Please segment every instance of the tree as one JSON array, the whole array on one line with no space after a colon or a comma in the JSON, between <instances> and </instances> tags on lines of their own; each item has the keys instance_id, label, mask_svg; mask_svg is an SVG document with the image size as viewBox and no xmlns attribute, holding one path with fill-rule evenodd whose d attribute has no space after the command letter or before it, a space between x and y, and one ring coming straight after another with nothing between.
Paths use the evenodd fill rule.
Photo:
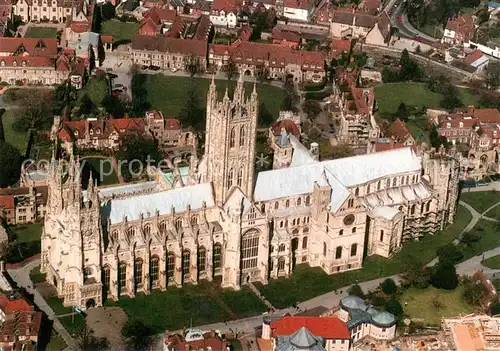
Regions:
<instances>
[{"instance_id":1,"label":"tree","mask_svg":"<svg viewBox=\"0 0 500 351\"><path fill-rule=\"evenodd\" d=\"M94 331L85 324L83 328L80 332L78 338L78 345L80 350L85 351L104 351L109 350L110 346L108 338L99 338L94 336Z\"/></svg>"},{"instance_id":2,"label":"tree","mask_svg":"<svg viewBox=\"0 0 500 351\"><path fill-rule=\"evenodd\" d=\"M54 115L61 115L64 109L69 108L67 109L71 110L73 105L77 99L77 93L75 87L70 84L70 82L66 82L59 85L53 90L51 98L52 105L51 106L51 110Z\"/></svg>"},{"instance_id":3,"label":"tree","mask_svg":"<svg viewBox=\"0 0 500 351\"><path fill-rule=\"evenodd\" d=\"M101 13L101 6L96 6L93 14L92 25L92 32L96 33L100 33L101 31L102 22Z\"/></svg>"},{"instance_id":4,"label":"tree","mask_svg":"<svg viewBox=\"0 0 500 351\"><path fill-rule=\"evenodd\" d=\"M236 65L232 59L233 58L230 58L226 66L226 71L227 79L230 80L235 77L238 73L238 69L237 69Z\"/></svg>"},{"instance_id":5,"label":"tree","mask_svg":"<svg viewBox=\"0 0 500 351\"><path fill-rule=\"evenodd\" d=\"M261 83L266 82L269 80L269 69L264 65L260 65L256 67L255 74L258 81L259 82Z\"/></svg>"},{"instance_id":6,"label":"tree","mask_svg":"<svg viewBox=\"0 0 500 351\"><path fill-rule=\"evenodd\" d=\"M493 316L500 315L500 303L497 302L497 303L492 304L490 307L490 315Z\"/></svg>"},{"instance_id":7,"label":"tree","mask_svg":"<svg viewBox=\"0 0 500 351\"><path fill-rule=\"evenodd\" d=\"M408 121L409 113L408 109L405 103L401 103L399 106L396 114L402 121L406 122Z\"/></svg>"},{"instance_id":8,"label":"tree","mask_svg":"<svg viewBox=\"0 0 500 351\"><path fill-rule=\"evenodd\" d=\"M335 159L352 156L353 152L352 148L346 143L340 143L336 145L332 145L328 140L322 140L319 144L319 151L321 160Z\"/></svg>"},{"instance_id":9,"label":"tree","mask_svg":"<svg viewBox=\"0 0 500 351\"><path fill-rule=\"evenodd\" d=\"M108 114L116 118L120 118L124 117L125 114L127 109L127 106L124 101L120 100L119 98L115 96L110 94L106 94L101 103L104 108Z\"/></svg>"},{"instance_id":10,"label":"tree","mask_svg":"<svg viewBox=\"0 0 500 351\"><path fill-rule=\"evenodd\" d=\"M475 243L481 239L481 235L479 232L475 231L473 232L468 232L464 233L462 237L461 242L470 247L471 246Z\"/></svg>"},{"instance_id":11,"label":"tree","mask_svg":"<svg viewBox=\"0 0 500 351\"><path fill-rule=\"evenodd\" d=\"M285 80L284 85L285 94L284 99L282 103L282 109L285 110L297 112L297 105L299 98L293 81L294 80L289 77L288 76Z\"/></svg>"},{"instance_id":12,"label":"tree","mask_svg":"<svg viewBox=\"0 0 500 351\"><path fill-rule=\"evenodd\" d=\"M124 136L121 147L117 153L117 159L122 162L121 170L123 177L127 180L134 178L140 177L142 173L146 168L148 166L153 166L163 160L163 156L157 145L153 139L144 137L144 136L138 133L130 132Z\"/></svg>"},{"instance_id":13,"label":"tree","mask_svg":"<svg viewBox=\"0 0 500 351\"><path fill-rule=\"evenodd\" d=\"M399 79L402 81L408 81L420 78L422 77L423 73L421 69L415 61L410 58L409 53L405 48L401 55L400 62L400 66Z\"/></svg>"},{"instance_id":14,"label":"tree","mask_svg":"<svg viewBox=\"0 0 500 351\"><path fill-rule=\"evenodd\" d=\"M101 40L99 38L98 49L98 60L100 65L102 65L105 59L105 52L103 44Z\"/></svg>"},{"instance_id":15,"label":"tree","mask_svg":"<svg viewBox=\"0 0 500 351\"><path fill-rule=\"evenodd\" d=\"M397 293L398 289L397 285L396 284L393 279L390 278L386 278L380 285L380 287L384 293L384 294L389 295L393 295Z\"/></svg>"},{"instance_id":16,"label":"tree","mask_svg":"<svg viewBox=\"0 0 500 351\"><path fill-rule=\"evenodd\" d=\"M437 149L443 145L446 147L448 144L446 137L442 136L439 136L437 126L433 126L430 132L430 137L429 135L431 146Z\"/></svg>"},{"instance_id":17,"label":"tree","mask_svg":"<svg viewBox=\"0 0 500 351\"><path fill-rule=\"evenodd\" d=\"M430 271L420 259L414 256L408 256L403 260L403 264L402 285L411 287L414 286L421 288L425 288L429 285L430 275L431 277Z\"/></svg>"},{"instance_id":18,"label":"tree","mask_svg":"<svg viewBox=\"0 0 500 351\"><path fill-rule=\"evenodd\" d=\"M489 293L488 289L481 280L477 280L473 278L465 277L463 283L464 287L463 296L464 300L469 304L475 306L486 307Z\"/></svg>"},{"instance_id":19,"label":"tree","mask_svg":"<svg viewBox=\"0 0 500 351\"><path fill-rule=\"evenodd\" d=\"M489 89L493 90L497 90L500 85L500 66L497 62L493 62L488 65L487 72L487 85Z\"/></svg>"},{"instance_id":20,"label":"tree","mask_svg":"<svg viewBox=\"0 0 500 351\"><path fill-rule=\"evenodd\" d=\"M460 98L459 92L457 88L450 84L448 84L446 90L444 90L443 94L443 98L440 103L440 106L445 109L451 110L456 108L463 107L463 104Z\"/></svg>"},{"instance_id":21,"label":"tree","mask_svg":"<svg viewBox=\"0 0 500 351\"><path fill-rule=\"evenodd\" d=\"M96 59L95 54L93 48L93 47L90 43L89 45L89 72L92 72L94 69L96 65Z\"/></svg>"},{"instance_id":22,"label":"tree","mask_svg":"<svg viewBox=\"0 0 500 351\"><path fill-rule=\"evenodd\" d=\"M5 142L5 135L3 125L3 116L6 111L4 108L0 108L0 143Z\"/></svg>"},{"instance_id":23,"label":"tree","mask_svg":"<svg viewBox=\"0 0 500 351\"><path fill-rule=\"evenodd\" d=\"M153 331L151 327L138 320L128 320L124 326L121 332L127 347L127 350L134 351L144 351L148 350L152 345L154 341L153 335Z\"/></svg>"},{"instance_id":24,"label":"tree","mask_svg":"<svg viewBox=\"0 0 500 351\"><path fill-rule=\"evenodd\" d=\"M390 313L391 313L397 317L400 317L403 313L403 309L399 301L395 300L390 300L386 302L385 306L385 310Z\"/></svg>"},{"instance_id":25,"label":"tree","mask_svg":"<svg viewBox=\"0 0 500 351\"><path fill-rule=\"evenodd\" d=\"M455 267L451 264L447 263L438 263L432 276L431 280L431 284L435 287L441 289L449 290L453 290L457 287L459 282Z\"/></svg>"},{"instance_id":26,"label":"tree","mask_svg":"<svg viewBox=\"0 0 500 351\"><path fill-rule=\"evenodd\" d=\"M19 150L7 142L0 142L0 169L2 170L0 173L0 187L4 188L5 187L11 186L18 182L20 175L21 162L22 160Z\"/></svg>"},{"instance_id":27,"label":"tree","mask_svg":"<svg viewBox=\"0 0 500 351\"><path fill-rule=\"evenodd\" d=\"M463 257L463 253L454 245L450 243L450 244L445 245L440 248L437 250L437 254L439 258L439 262L447 264L455 264L459 262Z\"/></svg>"},{"instance_id":28,"label":"tree","mask_svg":"<svg viewBox=\"0 0 500 351\"><path fill-rule=\"evenodd\" d=\"M115 17L116 12L115 11L115 7L112 3L108 2L104 3L106 4L101 5L101 16L103 21L106 21Z\"/></svg>"},{"instance_id":29,"label":"tree","mask_svg":"<svg viewBox=\"0 0 500 351\"><path fill-rule=\"evenodd\" d=\"M187 93L187 97L184 105L179 115L179 119L183 125L193 127L197 131L203 131L205 127L205 112L202 101L200 97L201 95L197 88L195 81L191 82Z\"/></svg>"},{"instance_id":30,"label":"tree","mask_svg":"<svg viewBox=\"0 0 500 351\"><path fill-rule=\"evenodd\" d=\"M364 299L365 295L362 289L358 284L354 284L347 291L349 295L356 296L361 298Z\"/></svg>"},{"instance_id":31,"label":"tree","mask_svg":"<svg viewBox=\"0 0 500 351\"><path fill-rule=\"evenodd\" d=\"M51 127L53 120L53 116L51 112L51 108L52 102L51 103L52 94L42 90L30 89L23 89L23 91L19 93L19 98L15 104L20 107L14 111L15 116L15 120L13 125L13 129L19 132L24 132L31 128L40 129L45 129Z\"/></svg>"},{"instance_id":32,"label":"tree","mask_svg":"<svg viewBox=\"0 0 500 351\"><path fill-rule=\"evenodd\" d=\"M195 55L192 55L185 57L185 61L184 63L185 69L190 75L192 77L201 71L201 66L199 58L194 56Z\"/></svg>"},{"instance_id":33,"label":"tree","mask_svg":"<svg viewBox=\"0 0 500 351\"><path fill-rule=\"evenodd\" d=\"M260 103L259 106L259 126L262 127L268 127L273 123L274 119L272 115L267 109L264 103Z\"/></svg>"},{"instance_id":34,"label":"tree","mask_svg":"<svg viewBox=\"0 0 500 351\"><path fill-rule=\"evenodd\" d=\"M312 119L321 113L322 109L318 101L314 100L309 100L309 99L304 101L303 106L303 110L308 116L308 117Z\"/></svg>"},{"instance_id":35,"label":"tree","mask_svg":"<svg viewBox=\"0 0 500 351\"><path fill-rule=\"evenodd\" d=\"M147 110L149 110L151 106L148 100L148 95L147 91L145 87L146 80L146 76L139 73L136 65L131 67L130 73L132 76L131 82L132 102L131 114L137 116L143 116Z\"/></svg>"},{"instance_id":36,"label":"tree","mask_svg":"<svg viewBox=\"0 0 500 351\"><path fill-rule=\"evenodd\" d=\"M90 114L93 112L95 107L92 101L86 92L82 97L80 101L80 103L79 110L81 114L86 114L84 115Z\"/></svg>"}]
</instances>

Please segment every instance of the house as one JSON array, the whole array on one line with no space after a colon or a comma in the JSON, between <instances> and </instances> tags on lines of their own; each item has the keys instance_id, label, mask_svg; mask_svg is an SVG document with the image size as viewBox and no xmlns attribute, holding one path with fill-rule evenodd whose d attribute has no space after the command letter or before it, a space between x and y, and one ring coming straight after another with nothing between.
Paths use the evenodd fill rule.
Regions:
<instances>
[{"instance_id":1,"label":"house","mask_svg":"<svg viewBox=\"0 0 500 351\"><path fill-rule=\"evenodd\" d=\"M368 151L368 153L379 152L380 152L408 147L405 144L396 142L393 138L378 138L373 144L369 146ZM415 143L412 147L412 148L416 154L417 152L417 147Z\"/></svg>"},{"instance_id":2,"label":"house","mask_svg":"<svg viewBox=\"0 0 500 351\"><path fill-rule=\"evenodd\" d=\"M466 66L471 67L467 70L475 73L479 73L486 69L488 66L489 62L489 58L479 50L475 50L474 52L468 55L463 59L463 62Z\"/></svg>"},{"instance_id":3,"label":"house","mask_svg":"<svg viewBox=\"0 0 500 351\"><path fill-rule=\"evenodd\" d=\"M310 12L312 8L311 4L306 0L284 0L284 16L291 20L304 21L308 21Z\"/></svg>"},{"instance_id":4,"label":"house","mask_svg":"<svg viewBox=\"0 0 500 351\"><path fill-rule=\"evenodd\" d=\"M230 349L230 344L218 333L214 331L204 331L190 328L183 335L179 334L171 334L164 337L163 351L176 351L199 350L225 351Z\"/></svg>"},{"instance_id":5,"label":"house","mask_svg":"<svg viewBox=\"0 0 500 351\"><path fill-rule=\"evenodd\" d=\"M385 311L377 311L373 306L365 304L363 300L356 296L348 296L341 299L340 304L340 308L336 315L342 322L346 323L349 331L351 342L355 343L367 337L372 339L389 341L394 339L396 335L396 328L397 318L392 314ZM381 236L384 235L382 230Z\"/></svg>"},{"instance_id":6,"label":"house","mask_svg":"<svg viewBox=\"0 0 500 351\"><path fill-rule=\"evenodd\" d=\"M299 45L301 41L301 37L299 33L290 31L283 30L276 28L274 28L271 35L272 41L274 44L278 44L287 46L293 49L296 49Z\"/></svg>"},{"instance_id":7,"label":"house","mask_svg":"<svg viewBox=\"0 0 500 351\"><path fill-rule=\"evenodd\" d=\"M450 337L447 339L450 340L449 348L459 351L484 350L498 350L500 347L500 316L494 316L470 314L470 315L453 318L444 318L442 322L443 329Z\"/></svg>"},{"instance_id":8,"label":"house","mask_svg":"<svg viewBox=\"0 0 500 351\"><path fill-rule=\"evenodd\" d=\"M11 0L0 0L0 23L2 23L6 24L11 15L12 9L12 4Z\"/></svg>"},{"instance_id":9,"label":"house","mask_svg":"<svg viewBox=\"0 0 500 351\"><path fill-rule=\"evenodd\" d=\"M474 24L474 20L472 16L467 14L463 14L456 17L452 19L448 20L447 24L445 28L443 36L441 40L442 43L451 44L451 45L468 43L473 37L475 28Z\"/></svg>"},{"instance_id":10,"label":"house","mask_svg":"<svg viewBox=\"0 0 500 351\"><path fill-rule=\"evenodd\" d=\"M139 34L144 35L156 35L162 33L162 34L168 31L176 19L177 15L176 10L165 9L161 8L154 7L143 15L143 19L141 21L139 30Z\"/></svg>"},{"instance_id":11,"label":"house","mask_svg":"<svg viewBox=\"0 0 500 351\"><path fill-rule=\"evenodd\" d=\"M47 186L35 186L33 187L11 188L6 188L0 189L0 200L2 209L2 213L6 222L10 224L25 224L37 222L44 218L46 210L46 206L48 197L48 193Z\"/></svg>"},{"instance_id":12,"label":"house","mask_svg":"<svg viewBox=\"0 0 500 351\"><path fill-rule=\"evenodd\" d=\"M47 57L54 58L58 56L57 47L57 39L35 38L18 38L2 37L0 40L0 57L7 56L28 56Z\"/></svg>"},{"instance_id":13,"label":"house","mask_svg":"<svg viewBox=\"0 0 500 351\"><path fill-rule=\"evenodd\" d=\"M262 328L262 339L270 342L271 348L268 350L311 350L348 351L350 348L350 334L346 324L338 318L333 316L321 317L295 316L284 316L283 318L273 321L268 317L264 317ZM288 345L293 347L286 348Z\"/></svg>"},{"instance_id":14,"label":"house","mask_svg":"<svg viewBox=\"0 0 500 351\"><path fill-rule=\"evenodd\" d=\"M75 50L75 56L88 59L90 58L90 51L92 49L95 60L96 67L100 66L98 58L98 50L100 38L98 33L90 32L84 32L79 35L79 39L76 41L67 41L67 47Z\"/></svg>"},{"instance_id":15,"label":"house","mask_svg":"<svg viewBox=\"0 0 500 351\"><path fill-rule=\"evenodd\" d=\"M403 144L405 146L411 146L416 144L416 140L409 129L405 122L404 122L398 117L391 125L388 129L386 133L388 137L392 138L395 142Z\"/></svg>"},{"instance_id":16,"label":"house","mask_svg":"<svg viewBox=\"0 0 500 351\"><path fill-rule=\"evenodd\" d=\"M146 120L145 131L149 133L158 141L159 145L165 148L192 146L194 146L196 142L195 138L196 138L195 134L190 131L183 130L179 120L172 118L165 118L161 111L155 110L146 111L145 122Z\"/></svg>"},{"instance_id":17,"label":"house","mask_svg":"<svg viewBox=\"0 0 500 351\"><path fill-rule=\"evenodd\" d=\"M235 63L241 75L255 76L266 74L268 78L272 79L283 80L288 76L292 76L293 80L298 83L303 82L311 82L318 83L322 81L325 75L324 68L324 58L321 52L311 52L292 50L289 46L285 46L278 44L271 44L242 41L238 40L231 45L226 45L214 44L210 45L208 55L210 64L218 71L223 70L230 60Z\"/></svg>"},{"instance_id":18,"label":"house","mask_svg":"<svg viewBox=\"0 0 500 351\"><path fill-rule=\"evenodd\" d=\"M332 11L330 26L330 35L336 38L343 38L347 37L354 38L366 37L369 32L376 24L378 20L378 17L362 12L358 12L348 11L344 9L337 9Z\"/></svg>"},{"instance_id":19,"label":"house","mask_svg":"<svg viewBox=\"0 0 500 351\"><path fill-rule=\"evenodd\" d=\"M328 58L329 60L338 58L342 53L346 53L347 54L350 50L351 46L351 42L350 40L338 39L331 39L330 50L329 56Z\"/></svg>"},{"instance_id":20,"label":"house","mask_svg":"<svg viewBox=\"0 0 500 351\"><path fill-rule=\"evenodd\" d=\"M382 7L382 1L380 0L364 0L359 4L358 9L360 10L369 13L369 14L376 15L381 11Z\"/></svg>"},{"instance_id":21,"label":"house","mask_svg":"<svg viewBox=\"0 0 500 351\"><path fill-rule=\"evenodd\" d=\"M88 14L90 7L90 0L35 0L18 0L14 7L14 14L22 19L23 22L36 21L49 21L63 23L71 18L75 18L77 13L82 11Z\"/></svg>"},{"instance_id":22,"label":"house","mask_svg":"<svg viewBox=\"0 0 500 351\"><path fill-rule=\"evenodd\" d=\"M368 44L384 46L388 46L392 35L391 27L392 29L392 22L390 18L384 10L377 18L374 26L370 29L365 38L365 42Z\"/></svg>"},{"instance_id":23,"label":"house","mask_svg":"<svg viewBox=\"0 0 500 351\"><path fill-rule=\"evenodd\" d=\"M237 24L238 20L238 15L243 3L242 0L214 0L210 12L210 20L215 26L231 28L235 28Z\"/></svg>"}]
</instances>

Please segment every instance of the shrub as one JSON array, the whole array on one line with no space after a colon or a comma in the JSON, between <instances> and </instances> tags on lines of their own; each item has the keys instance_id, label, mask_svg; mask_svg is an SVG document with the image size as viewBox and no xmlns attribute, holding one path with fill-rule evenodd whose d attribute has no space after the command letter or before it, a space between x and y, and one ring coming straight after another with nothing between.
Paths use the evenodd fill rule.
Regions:
<instances>
[{"instance_id":1,"label":"shrub","mask_svg":"<svg viewBox=\"0 0 500 351\"><path fill-rule=\"evenodd\" d=\"M450 243L450 244L445 245L440 248L437 250L437 254L439 258L439 262L444 263L456 264L457 263L463 258L463 254L458 247L454 245Z\"/></svg>"},{"instance_id":2,"label":"shrub","mask_svg":"<svg viewBox=\"0 0 500 351\"><path fill-rule=\"evenodd\" d=\"M453 290L457 287L458 283L458 278L455 267L451 264L447 263L438 263L438 264L431 279L431 284L435 287L441 289L449 290Z\"/></svg>"},{"instance_id":3,"label":"shrub","mask_svg":"<svg viewBox=\"0 0 500 351\"><path fill-rule=\"evenodd\" d=\"M461 240L461 242L468 246L471 246L482 238L479 232L477 232L482 230L479 227L478 230L473 232L466 232L463 236Z\"/></svg>"},{"instance_id":4,"label":"shrub","mask_svg":"<svg viewBox=\"0 0 500 351\"><path fill-rule=\"evenodd\" d=\"M492 304L490 308L490 315L495 316L500 314L500 303L497 302L497 303Z\"/></svg>"},{"instance_id":5,"label":"shrub","mask_svg":"<svg viewBox=\"0 0 500 351\"><path fill-rule=\"evenodd\" d=\"M395 295L398 290L398 288L396 284L393 279L389 278L386 278L380 285L380 287L385 294L388 295Z\"/></svg>"},{"instance_id":6,"label":"shrub","mask_svg":"<svg viewBox=\"0 0 500 351\"><path fill-rule=\"evenodd\" d=\"M364 298L364 293L362 289L358 284L354 284L347 291L349 295L358 296L356 297Z\"/></svg>"},{"instance_id":7,"label":"shrub","mask_svg":"<svg viewBox=\"0 0 500 351\"><path fill-rule=\"evenodd\" d=\"M397 317L400 317L403 313L403 309L399 301L395 300L390 300L386 302L385 307L386 311L390 313L391 313Z\"/></svg>"}]
</instances>

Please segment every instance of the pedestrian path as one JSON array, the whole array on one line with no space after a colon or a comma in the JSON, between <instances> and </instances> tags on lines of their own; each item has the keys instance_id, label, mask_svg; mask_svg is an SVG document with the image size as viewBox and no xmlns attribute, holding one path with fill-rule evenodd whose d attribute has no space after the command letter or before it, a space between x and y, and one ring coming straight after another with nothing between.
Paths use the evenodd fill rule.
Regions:
<instances>
[{"instance_id":1,"label":"pedestrian path","mask_svg":"<svg viewBox=\"0 0 500 351\"><path fill-rule=\"evenodd\" d=\"M265 298L262 294L253 284L254 283L249 282L248 285L248 286L253 293L270 309L273 310L275 310L274 306Z\"/></svg>"}]
</instances>

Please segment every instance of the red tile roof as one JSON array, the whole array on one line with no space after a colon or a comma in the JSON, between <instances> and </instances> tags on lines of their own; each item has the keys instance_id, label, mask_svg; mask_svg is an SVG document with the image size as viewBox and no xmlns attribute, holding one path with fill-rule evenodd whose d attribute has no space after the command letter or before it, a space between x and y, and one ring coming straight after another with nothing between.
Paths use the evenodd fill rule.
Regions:
<instances>
[{"instance_id":1,"label":"red tile roof","mask_svg":"<svg viewBox=\"0 0 500 351\"><path fill-rule=\"evenodd\" d=\"M48 67L55 68L55 60L49 57L29 56L0 56L0 62L3 62L5 66L34 67Z\"/></svg>"},{"instance_id":2,"label":"red tile roof","mask_svg":"<svg viewBox=\"0 0 500 351\"><path fill-rule=\"evenodd\" d=\"M454 19L449 19L445 28L455 32L459 39L463 41L468 42L472 37L474 33L474 20L472 16L467 14L463 14L465 15L460 15Z\"/></svg>"},{"instance_id":3,"label":"red tile roof","mask_svg":"<svg viewBox=\"0 0 500 351\"><path fill-rule=\"evenodd\" d=\"M306 10L310 8L311 6L308 0L285 0L284 5L285 3L285 7L297 9L301 9Z\"/></svg>"},{"instance_id":4,"label":"red tile roof","mask_svg":"<svg viewBox=\"0 0 500 351\"><path fill-rule=\"evenodd\" d=\"M179 120L175 119L166 119L165 122L165 128L169 130L179 130L181 129L181 125Z\"/></svg>"},{"instance_id":5,"label":"red tile roof","mask_svg":"<svg viewBox=\"0 0 500 351\"><path fill-rule=\"evenodd\" d=\"M279 136L281 133L282 128L283 128L288 132L286 133L290 133L293 135L298 138L300 138L300 133L299 129L295 123L291 120L289 119L285 119L280 121L279 121L274 124L271 126L273 133L275 136Z\"/></svg>"},{"instance_id":6,"label":"red tile roof","mask_svg":"<svg viewBox=\"0 0 500 351\"><path fill-rule=\"evenodd\" d=\"M402 143L391 142L387 142L381 143L383 142L377 142L375 145L375 152L380 152L385 151L402 148L408 147L412 148L414 152L418 152L415 144L409 146Z\"/></svg>"},{"instance_id":7,"label":"red tile roof","mask_svg":"<svg viewBox=\"0 0 500 351\"><path fill-rule=\"evenodd\" d=\"M13 55L23 55L40 56L53 57L57 56L57 39L31 38L20 38L0 37L0 52L4 52Z\"/></svg>"},{"instance_id":8,"label":"red tile roof","mask_svg":"<svg viewBox=\"0 0 500 351\"><path fill-rule=\"evenodd\" d=\"M330 44L331 51L330 53L333 59L337 57L343 52L349 52L351 45L351 40L333 39L331 40L331 46Z\"/></svg>"},{"instance_id":9,"label":"red tile roof","mask_svg":"<svg viewBox=\"0 0 500 351\"><path fill-rule=\"evenodd\" d=\"M147 18L142 21L141 22L139 30L139 34L142 35L154 35L158 34L160 29L158 24L156 24L151 18Z\"/></svg>"},{"instance_id":10,"label":"red tile roof","mask_svg":"<svg viewBox=\"0 0 500 351\"><path fill-rule=\"evenodd\" d=\"M23 311L27 312L32 311L32 308L24 299L20 299L10 300L7 296L3 295L1 296L0 297L0 308L5 314L9 313L18 312L23 312Z\"/></svg>"},{"instance_id":11,"label":"red tile roof","mask_svg":"<svg viewBox=\"0 0 500 351\"><path fill-rule=\"evenodd\" d=\"M294 42L299 43L301 38L300 34L290 31L286 31L276 28L272 30L272 39L274 40L281 41Z\"/></svg>"},{"instance_id":12,"label":"red tile roof","mask_svg":"<svg viewBox=\"0 0 500 351\"><path fill-rule=\"evenodd\" d=\"M162 52L177 53L187 55L192 55L205 58L207 55L207 41L203 40L186 39L163 37L157 37L138 35L133 38L132 49L134 50L157 51Z\"/></svg>"},{"instance_id":13,"label":"red tile roof","mask_svg":"<svg viewBox=\"0 0 500 351\"><path fill-rule=\"evenodd\" d=\"M162 23L169 22L171 23L176 19L177 13L175 10L165 9L154 7L145 13L141 22L146 20L147 19L152 19L154 23L158 25Z\"/></svg>"},{"instance_id":14,"label":"red tile roof","mask_svg":"<svg viewBox=\"0 0 500 351\"><path fill-rule=\"evenodd\" d=\"M242 0L214 0L211 8L211 12L216 11L214 12L224 11L226 14L230 12L234 12L234 13L238 12L240 8L242 5Z\"/></svg>"},{"instance_id":15,"label":"red tile roof","mask_svg":"<svg viewBox=\"0 0 500 351\"><path fill-rule=\"evenodd\" d=\"M70 27L73 32L78 33L82 33L90 31L91 27L91 23L88 21L75 21L71 23Z\"/></svg>"},{"instance_id":16,"label":"red tile roof","mask_svg":"<svg viewBox=\"0 0 500 351\"><path fill-rule=\"evenodd\" d=\"M101 35L100 37L102 42L105 43L112 43L113 37L110 35Z\"/></svg>"},{"instance_id":17,"label":"red tile roof","mask_svg":"<svg viewBox=\"0 0 500 351\"><path fill-rule=\"evenodd\" d=\"M394 137L397 142L405 143L409 138L413 138L412 134L405 123L398 118L397 118L388 129L386 134L390 137Z\"/></svg>"},{"instance_id":18,"label":"red tile roof","mask_svg":"<svg viewBox=\"0 0 500 351\"><path fill-rule=\"evenodd\" d=\"M14 196L10 195L12 196L7 195L5 196L0 195L0 208L7 209L13 209L15 208L14 203Z\"/></svg>"},{"instance_id":19,"label":"red tile roof","mask_svg":"<svg viewBox=\"0 0 500 351\"><path fill-rule=\"evenodd\" d=\"M468 65L470 65L479 59L483 56L483 53L479 50L475 50L472 54L469 55L464 59L464 63Z\"/></svg>"},{"instance_id":20,"label":"red tile roof","mask_svg":"<svg viewBox=\"0 0 500 351\"><path fill-rule=\"evenodd\" d=\"M287 336L291 335L301 328L304 327L314 335L323 337L325 339L350 339L350 334L346 324L336 317L302 317L288 316L271 323L271 328L273 332L273 336Z\"/></svg>"},{"instance_id":21,"label":"red tile roof","mask_svg":"<svg viewBox=\"0 0 500 351\"><path fill-rule=\"evenodd\" d=\"M88 133L92 139L100 139L98 140L108 139L112 133L116 133L119 135L123 135L131 131L140 133L144 133L145 129L144 119L140 118L122 118L120 119L101 120L93 121L86 120L78 121L63 121L63 125L58 135L59 139L63 140L70 141L74 138L77 139L84 139Z\"/></svg>"}]
</instances>

